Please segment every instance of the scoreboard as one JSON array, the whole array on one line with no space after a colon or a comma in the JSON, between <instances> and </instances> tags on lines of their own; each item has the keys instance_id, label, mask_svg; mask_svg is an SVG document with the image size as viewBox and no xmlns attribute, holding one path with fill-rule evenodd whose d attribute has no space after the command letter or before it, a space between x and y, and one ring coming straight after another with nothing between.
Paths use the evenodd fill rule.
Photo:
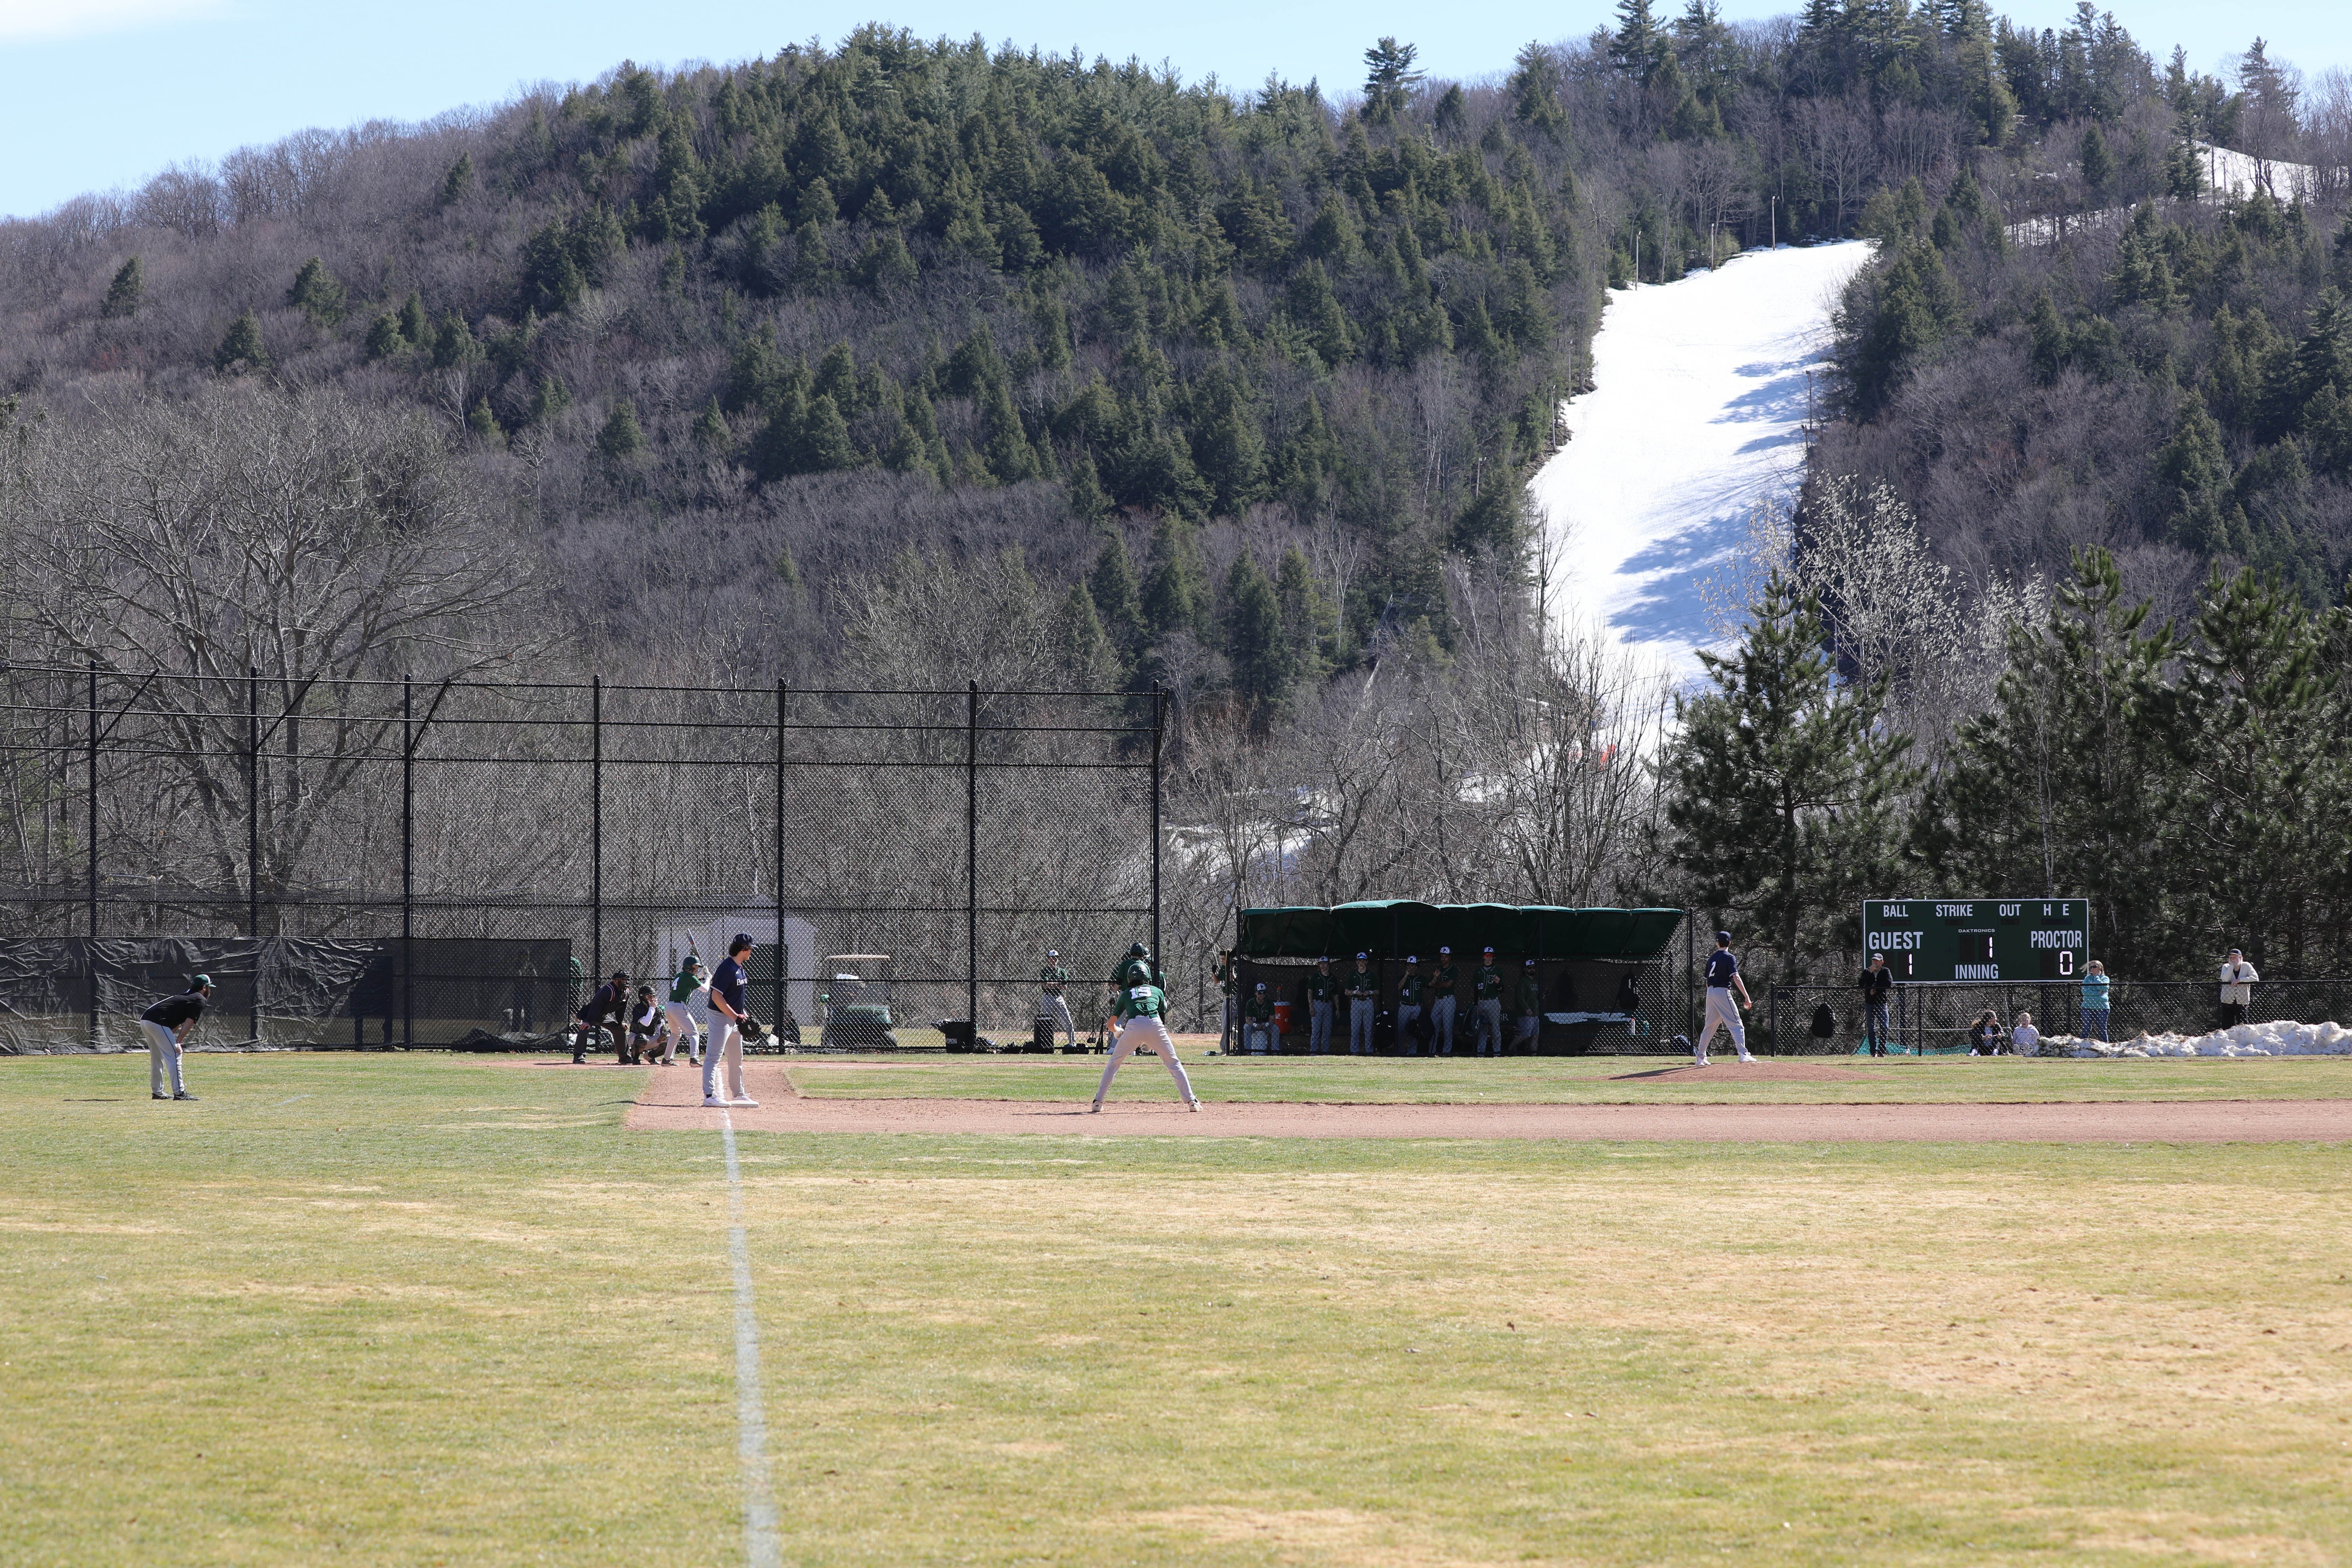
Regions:
<instances>
[{"instance_id":1,"label":"scoreboard","mask_svg":"<svg viewBox=\"0 0 2352 1568\"><path fill-rule=\"evenodd\" d=\"M1863 905L1862 926L1865 956L1884 953L1897 982L1937 982L2069 980L2080 975L2087 947L2087 901L2078 899L2017 900L1870 900Z\"/></svg>"}]
</instances>

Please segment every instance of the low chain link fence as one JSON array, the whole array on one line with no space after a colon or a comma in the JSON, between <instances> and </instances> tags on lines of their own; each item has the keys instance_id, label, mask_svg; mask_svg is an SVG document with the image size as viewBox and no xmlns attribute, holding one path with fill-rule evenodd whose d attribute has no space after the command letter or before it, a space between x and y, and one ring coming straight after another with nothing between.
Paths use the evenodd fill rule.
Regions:
<instances>
[{"instance_id":1,"label":"low chain link fence","mask_svg":"<svg viewBox=\"0 0 2352 1568\"><path fill-rule=\"evenodd\" d=\"M809 1047L942 1047L942 1023L1026 1035L1048 947L1077 984L1104 981L1130 942L1159 938L1163 696L1158 692L715 689L567 683L273 679L14 665L0 673L0 1052L117 1048L135 1043L135 1013L201 970L220 984L200 1035L210 1045L543 1044L604 976L621 969L667 1000L669 977L690 953L715 964L737 931L753 936L751 1010Z\"/></svg>"},{"instance_id":2,"label":"low chain link fence","mask_svg":"<svg viewBox=\"0 0 2352 1568\"><path fill-rule=\"evenodd\" d=\"M2040 1034L2079 1036L2084 1031L2080 985L2077 982L1898 984L1889 1004L1885 1043L1892 1055L1955 1055L1969 1051L1972 1026L1990 1011L2005 1044L2021 1014L2030 1012ZM1774 1056L1850 1055L1866 1050L1865 1013L1858 985L1773 985L1750 1019L1751 1048ZM2149 982L2112 980L2105 1037L2122 1042L2144 1034L2202 1035L2223 1025L2218 984L2203 981ZM2263 981L2256 984L2243 1022L2342 1022L2352 1017L2352 980Z\"/></svg>"}]
</instances>

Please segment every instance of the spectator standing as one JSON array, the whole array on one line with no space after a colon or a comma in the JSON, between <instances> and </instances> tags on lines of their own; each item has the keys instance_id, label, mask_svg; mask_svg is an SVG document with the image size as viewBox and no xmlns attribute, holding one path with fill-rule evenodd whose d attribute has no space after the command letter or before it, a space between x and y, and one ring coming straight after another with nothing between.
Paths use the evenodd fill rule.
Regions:
<instances>
[{"instance_id":1,"label":"spectator standing","mask_svg":"<svg viewBox=\"0 0 2352 1568\"><path fill-rule=\"evenodd\" d=\"M2021 1011L2011 1035L2011 1046L2012 1054L2021 1058L2037 1056L2041 1037L2031 1013Z\"/></svg>"},{"instance_id":2,"label":"spectator standing","mask_svg":"<svg viewBox=\"0 0 2352 1568\"><path fill-rule=\"evenodd\" d=\"M2087 964L2081 984L2080 1002L2081 1033L2084 1038L2104 1042L2108 1041L2112 985L2102 962L2094 960Z\"/></svg>"},{"instance_id":3,"label":"spectator standing","mask_svg":"<svg viewBox=\"0 0 2352 1568\"><path fill-rule=\"evenodd\" d=\"M1422 1054L1424 1004L1429 989L1429 980L1422 973L1418 955L1408 955L1406 973L1400 982L1400 1000L1396 1016L1398 1040L1405 1055L1417 1057Z\"/></svg>"},{"instance_id":4,"label":"spectator standing","mask_svg":"<svg viewBox=\"0 0 2352 1568\"><path fill-rule=\"evenodd\" d=\"M1743 1064L1754 1060L1746 1046L1744 1026L1738 1016L1740 1009L1753 1007L1736 958L1730 950L1731 935L1727 930L1716 932L1717 947L1706 964L1706 1005L1701 1032L1694 1048L1695 1066L1711 1066L1707 1051L1716 1030L1720 1026L1733 1043Z\"/></svg>"},{"instance_id":5,"label":"spectator standing","mask_svg":"<svg viewBox=\"0 0 2352 1568\"><path fill-rule=\"evenodd\" d=\"M1331 973L1331 957L1327 955L1318 960L1317 972L1307 979L1306 989L1309 1009L1309 1054L1330 1054L1335 1005L1342 989L1339 979Z\"/></svg>"},{"instance_id":6,"label":"spectator standing","mask_svg":"<svg viewBox=\"0 0 2352 1568\"><path fill-rule=\"evenodd\" d=\"M1537 1053L1542 1018L1541 987L1535 958L1524 960L1522 975L1517 986L1516 1004L1519 1022L1515 1045L1524 1043L1531 1056Z\"/></svg>"},{"instance_id":7,"label":"spectator standing","mask_svg":"<svg viewBox=\"0 0 2352 1568\"><path fill-rule=\"evenodd\" d=\"M2231 948L2220 970L2220 1026L2226 1029L2245 1022L2252 997L2252 984L2261 978L2253 966L2245 961L2241 949Z\"/></svg>"},{"instance_id":8,"label":"spectator standing","mask_svg":"<svg viewBox=\"0 0 2352 1568\"><path fill-rule=\"evenodd\" d=\"M1867 1054L1879 1058L1887 1056L1886 1038L1889 1029L1889 1007L1894 978L1883 953L1873 953L1868 966L1861 976L1860 985L1864 1007L1864 1031Z\"/></svg>"},{"instance_id":9,"label":"spectator standing","mask_svg":"<svg viewBox=\"0 0 2352 1568\"><path fill-rule=\"evenodd\" d=\"M186 1039L201 1017L214 988L209 975L199 973L192 978L187 991L155 1003L141 1014L140 1029L148 1040L151 1061L151 1098L159 1100L194 1100L198 1098L186 1090L181 1060Z\"/></svg>"},{"instance_id":10,"label":"spectator standing","mask_svg":"<svg viewBox=\"0 0 2352 1568\"><path fill-rule=\"evenodd\" d=\"M1350 1054L1374 1054L1374 1031L1380 983L1377 973L1371 966L1368 952L1360 952L1356 956L1356 967L1346 979L1345 993L1350 1004Z\"/></svg>"},{"instance_id":11,"label":"spectator standing","mask_svg":"<svg viewBox=\"0 0 2352 1568\"><path fill-rule=\"evenodd\" d=\"M705 1108L755 1107L758 1102L748 1096L743 1082L741 1026L748 1017L748 974L744 963L756 945L749 933L737 933L730 941L728 955L715 970L707 996L707 1034L702 1071Z\"/></svg>"},{"instance_id":12,"label":"spectator standing","mask_svg":"<svg viewBox=\"0 0 2352 1568\"><path fill-rule=\"evenodd\" d=\"M1441 946L1438 952L1438 964L1430 987L1432 995L1430 1016L1434 1033L1433 1054L1450 1056L1454 1053L1455 1019L1458 1007L1459 974L1452 958L1450 946Z\"/></svg>"}]
</instances>

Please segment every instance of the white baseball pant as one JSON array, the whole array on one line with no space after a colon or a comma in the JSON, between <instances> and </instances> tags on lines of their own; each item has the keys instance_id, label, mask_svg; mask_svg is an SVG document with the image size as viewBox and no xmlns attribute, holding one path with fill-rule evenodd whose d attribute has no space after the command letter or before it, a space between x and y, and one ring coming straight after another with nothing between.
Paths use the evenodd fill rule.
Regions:
<instances>
[{"instance_id":1,"label":"white baseball pant","mask_svg":"<svg viewBox=\"0 0 2352 1568\"><path fill-rule=\"evenodd\" d=\"M1723 987L1709 987L1706 992L1703 1026L1694 1047L1695 1060L1706 1061L1710 1041L1718 1026L1724 1029L1742 1059L1748 1059L1744 1027L1730 991Z\"/></svg>"},{"instance_id":2,"label":"white baseball pant","mask_svg":"<svg viewBox=\"0 0 2352 1568\"><path fill-rule=\"evenodd\" d=\"M164 1026L142 1018L139 1026L147 1037L151 1059L151 1093L158 1095L175 1095L184 1091L180 1049L173 1032Z\"/></svg>"},{"instance_id":3,"label":"white baseball pant","mask_svg":"<svg viewBox=\"0 0 2352 1568\"><path fill-rule=\"evenodd\" d=\"M702 1085L705 1099L748 1099L743 1084L742 1039L738 1022L712 1008L704 1014L705 1046L702 1068Z\"/></svg>"},{"instance_id":4,"label":"white baseball pant","mask_svg":"<svg viewBox=\"0 0 2352 1568\"><path fill-rule=\"evenodd\" d=\"M1186 1105L1198 1103L1169 1034L1159 1017L1135 1017L1118 1030L1093 1102L1097 1107L1102 1103L1120 1066L1140 1047L1149 1046L1158 1053L1172 1077Z\"/></svg>"},{"instance_id":5,"label":"white baseball pant","mask_svg":"<svg viewBox=\"0 0 2352 1568\"><path fill-rule=\"evenodd\" d=\"M1433 1043L1435 1054L1451 1055L1454 1051L1454 1023L1459 1000L1454 994L1440 994L1433 1004L1430 1016L1434 1029Z\"/></svg>"},{"instance_id":6,"label":"white baseball pant","mask_svg":"<svg viewBox=\"0 0 2352 1568\"><path fill-rule=\"evenodd\" d=\"M1499 999L1486 999L1476 1002L1477 1015L1475 1028L1476 1053L1482 1056L1489 1054L1502 1055L1502 1005Z\"/></svg>"},{"instance_id":7,"label":"white baseball pant","mask_svg":"<svg viewBox=\"0 0 2352 1568\"><path fill-rule=\"evenodd\" d=\"M1068 1044L1074 1047L1077 1043L1074 1021L1064 995L1060 994L1046 994L1042 996L1038 1016L1046 1018L1066 1033Z\"/></svg>"},{"instance_id":8,"label":"white baseball pant","mask_svg":"<svg viewBox=\"0 0 2352 1568\"><path fill-rule=\"evenodd\" d=\"M681 1040L687 1045L690 1061L697 1059L696 1022L692 1007L687 1003L665 1004L665 1014L669 1026L670 1037L663 1059L665 1066L674 1061L677 1047Z\"/></svg>"}]
</instances>

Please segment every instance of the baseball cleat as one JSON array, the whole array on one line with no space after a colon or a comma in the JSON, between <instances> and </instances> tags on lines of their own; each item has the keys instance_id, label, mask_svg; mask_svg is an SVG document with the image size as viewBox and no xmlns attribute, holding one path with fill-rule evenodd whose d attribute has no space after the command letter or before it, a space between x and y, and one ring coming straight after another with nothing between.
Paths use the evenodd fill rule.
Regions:
<instances>
[{"instance_id":1,"label":"baseball cleat","mask_svg":"<svg viewBox=\"0 0 2352 1568\"><path fill-rule=\"evenodd\" d=\"M702 1103L704 1108L726 1108L730 1102L726 1100L712 1096L706 1096Z\"/></svg>"}]
</instances>

